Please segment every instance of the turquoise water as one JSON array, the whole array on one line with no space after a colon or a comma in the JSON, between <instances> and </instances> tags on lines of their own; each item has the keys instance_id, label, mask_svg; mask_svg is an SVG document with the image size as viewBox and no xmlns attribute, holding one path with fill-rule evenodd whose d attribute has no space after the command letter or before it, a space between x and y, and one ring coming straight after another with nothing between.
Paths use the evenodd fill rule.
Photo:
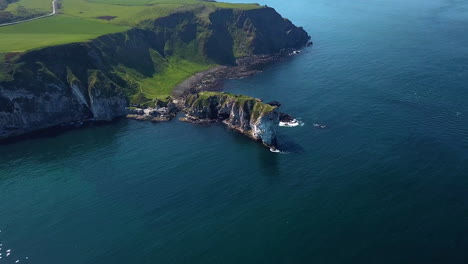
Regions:
<instances>
[{"instance_id":1,"label":"turquoise water","mask_svg":"<svg viewBox=\"0 0 468 264\"><path fill-rule=\"evenodd\" d=\"M227 81L226 90L283 102L283 110L301 119L305 125L297 128L281 128L280 133L281 148L289 154L275 154L244 137L221 126L198 126L175 121L159 124L122 120L114 124L71 131L54 137L30 140L0 147L0 240L3 257L0 263L73 264L190 263L468 263L468 33L468 2L447 0L382 0L378 1L264 0L267 4L306 29L312 35L315 45L297 57L270 67L263 73L248 79ZM315 127L314 123L327 126L323 129ZM12 254L5 258L7 248Z\"/></svg>"}]
</instances>

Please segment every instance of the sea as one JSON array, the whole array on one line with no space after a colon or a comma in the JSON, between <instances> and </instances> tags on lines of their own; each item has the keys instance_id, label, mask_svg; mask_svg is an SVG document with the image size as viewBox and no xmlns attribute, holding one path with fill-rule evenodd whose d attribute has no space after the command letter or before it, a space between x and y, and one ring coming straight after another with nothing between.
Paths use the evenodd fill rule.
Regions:
<instances>
[{"instance_id":1,"label":"sea","mask_svg":"<svg viewBox=\"0 0 468 264\"><path fill-rule=\"evenodd\" d=\"M283 62L269 66L262 73L246 79L226 81L225 91L282 102L281 110L297 118L302 126L279 128L280 153L275 153L242 135L221 125L197 125L180 122L155 123L124 120L0 146L0 263L63 264L267 263L306 264L370 263L389 264L468 263L468 0L260 0L260 4L272 7L311 34L314 45Z\"/></svg>"}]
</instances>

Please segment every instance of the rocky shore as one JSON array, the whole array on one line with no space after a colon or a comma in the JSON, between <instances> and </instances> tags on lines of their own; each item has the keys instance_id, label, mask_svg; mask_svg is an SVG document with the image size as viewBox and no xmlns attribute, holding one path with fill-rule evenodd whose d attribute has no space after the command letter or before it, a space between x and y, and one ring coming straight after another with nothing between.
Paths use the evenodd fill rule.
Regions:
<instances>
[{"instance_id":1,"label":"rocky shore","mask_svg":"<svg viewBox=\"0 0 468 264\"><path fill-rule=\"evenodd\" d=\"M154 100L154 107L139 108L141 107L127 107L126 109L127 113L126 118L144 121L160 122L169 121L173 119L176 115L176 114L182 110L182 108L180 104L181 100L173 99L172 97L168 97L163 100Z\"/></svg>"},{"instance_id":2,"label":"rocky shore","mask_svg":"<svg viewBox=\"0 0 468 264\"><path fill-rule=\"evenodd\" d=\"M176 86L172 94L176 97L182 97L188 94L193 94L202 91L221 91L225 80L230 79L240 79L252 76L261 72L266 66L283 61L293 56L300 54L303 51L291 48L289 49L284 49L277 53L270 55L255 55L242 57L236 60L236 66L218 66L203 72L198 73ZM313 42L308 42L307 46L311 46Z\"/></svg>"}]
</instances>

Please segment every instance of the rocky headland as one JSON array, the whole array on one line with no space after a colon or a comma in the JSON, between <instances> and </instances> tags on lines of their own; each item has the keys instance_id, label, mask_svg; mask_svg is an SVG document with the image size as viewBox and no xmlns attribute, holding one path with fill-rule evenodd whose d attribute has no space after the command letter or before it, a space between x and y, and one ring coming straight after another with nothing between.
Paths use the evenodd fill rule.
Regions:
<instances>
[{"instance_id":1,"label":"rocky headland","mask_svg":"<svg viewBox=\"0 0 468 264\"><path fill-rule=\"evenodd\" d=\"M185 109L186 117L180 119L183 121L197 123L207 123L215 121L222 122L227 126L244 134L257 141L261 142L267 147L276 149L277 141L277 129L279 122L279 116L278 107L264 103L259 99L247 96L218 92L202 92L188 96L185 102Z\"/></svg>"}]
</instances>

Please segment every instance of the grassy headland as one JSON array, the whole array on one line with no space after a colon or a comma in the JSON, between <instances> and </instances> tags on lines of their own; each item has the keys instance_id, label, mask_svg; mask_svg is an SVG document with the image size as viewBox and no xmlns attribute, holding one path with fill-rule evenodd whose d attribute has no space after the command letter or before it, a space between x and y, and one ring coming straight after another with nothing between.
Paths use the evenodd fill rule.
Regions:
<instances>
[{"instance_id":1,"label":"grassy headland","mask_svg":"<svg viewBox=\"0 0 468 264\"><path fill-rule=\"evenodd\" d=\"M120 32L124 32L132 28L143 28L151 26L151 21L174 13L188 11L193 12L199 20L207 20L210 13L216 10L226 8L247 10L261 7L255 4L234 4L211 2L199 0L59 0L58 5L58 14L54 16L37 20L9 26L0 27L0 63L4 62L5 57L13 57L8 54L21 53L37 49L64 44L90 41L104 35ZM199 47L182 43L174 43L170 57L160 51L152 50L151 58L156 68L151 75L141 73L133 68L115 64L114 72L124 80L132 82L136 88L128 93L132 101L139 102L151 100L168 96L176 85L196 73L207 69L216 65L216 63L199 56ZM51 12L51 0L7 0L12 2L2 11L9 12L14 16L22 17L21 11L27 10L36 14L46 14ZM0 80L5 78L5 73L0 72ZM203 36L204 32L197 32L198 35Z\"/></svg>"},{"instance_id":2,"label":"grassy headland","mask_svg":"<svg viewBox=\"0 0 468 264\"><path fill-rule=\"evenodd\" d=\"M272 54L287 48L296 48L306 44L309 38L307 33L282 17L272 9L253 4L230 4L193 0L60 0L59 15L0 28L0 89L16 90L20 87L38 96L46 91L54 94L53 87L62 87L63 91L78 94L81 104L90 105L94 97L129 99L130 104L149 106L154 104L155 100L163 100L172 94L174 87L196 73L201 72L218 65L236 65L236 58L248 55L259 54ZM257 104L254 98L230 95L228 100L233 100L241 106ZM272 111L271 106L259 104L254 112ZM202 104L204 96L211 96L211 93L201 93L199 99ZM19 0L18 4L29 0Z\"/></svg>"},{"instance_id":3,"label":"grassy headland","mask_svg":"<svg viewBox=\"0 0 468 264\"><path fill-rule=\"evenodd\" d=\"M220 92L200 92L200 93L188 96L186 104L191 108L199 111L204 109L208 111L210 109L214 106L222 106L221 109L226 105L233 105L237 108L246 111L250 112L250 117L255 120L262 116L272 112L279 107L273 106L262 102L258 99L249 96Z\"/></svg>"}]
</instances>

